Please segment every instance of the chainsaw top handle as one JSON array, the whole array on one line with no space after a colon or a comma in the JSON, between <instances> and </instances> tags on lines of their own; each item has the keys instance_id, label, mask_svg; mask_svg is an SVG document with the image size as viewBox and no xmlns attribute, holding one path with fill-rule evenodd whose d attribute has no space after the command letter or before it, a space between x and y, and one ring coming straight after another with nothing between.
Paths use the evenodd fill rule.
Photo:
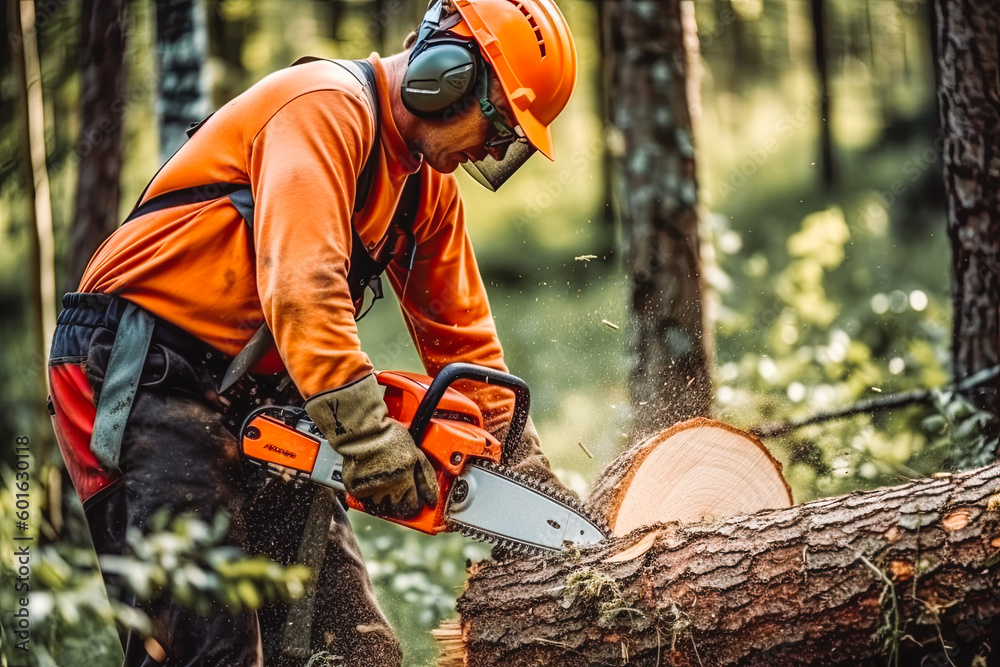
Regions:
<instances>
[{"instance_id":1,"label":"chainsaw top handle","mask_svg":"<svg viewBox=\"0 0 1000 667\"><path fill-rule=\"evenodd\" d=\"M515 398L513 414L503 448L505 458L518 444L526 424L530 405L530 394L527 384L521 379L508 373L485 367L467 363L456 362L448 365L441 370L431 383L416 411L409 430L415 442L419 445L435 411L447 388L457 380L466 379L502 386L513 391Z\"/></svg>"}]
</instances>

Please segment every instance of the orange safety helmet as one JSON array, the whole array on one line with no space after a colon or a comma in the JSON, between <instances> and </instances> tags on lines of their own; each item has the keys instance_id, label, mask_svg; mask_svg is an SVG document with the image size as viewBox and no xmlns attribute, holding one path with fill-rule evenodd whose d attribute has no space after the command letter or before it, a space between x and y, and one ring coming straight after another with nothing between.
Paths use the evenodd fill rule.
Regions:
<instances>
[{"instance_id":1,"label":"orange safety helmet","mask_svg":"<svg viewBox=\"0 0 1000 667\"><path fill-rule=\"evenodd\" d=\"M568 103L574 89L577 75L577 57L574 42L566 20L553 0L451 0L463 20L451 29L454 34L474 38L498 78L511 108L529 143L554 161L554 146L550 125Z\"/></svg>"}]
</instances>

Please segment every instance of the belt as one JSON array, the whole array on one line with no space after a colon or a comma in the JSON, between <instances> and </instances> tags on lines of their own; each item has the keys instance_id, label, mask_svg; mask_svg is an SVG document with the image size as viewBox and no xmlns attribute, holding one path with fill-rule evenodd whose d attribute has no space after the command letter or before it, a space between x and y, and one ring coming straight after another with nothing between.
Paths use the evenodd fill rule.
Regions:
<instances>
[{"instance_id":1,"label":"belt","mask_svg":"<svg viewBox=\"0 0 1000 667\"><path fill-rule=\"evenodd\" d=\"M53 362L64 356L73 357L82 350L82 339L87 337L85 332L101 326L115 333L101 390L97 402L90 450L107 470L118 470L122 438L151 345L158 345L182 352L185 357L210 366L213 376L220 376L231 359L189 333L155 316L132 302L118 296L92 293L68 293L63 298L64 309L59 315L57 332L53 345Z\"/></svg>"}]
</instances>

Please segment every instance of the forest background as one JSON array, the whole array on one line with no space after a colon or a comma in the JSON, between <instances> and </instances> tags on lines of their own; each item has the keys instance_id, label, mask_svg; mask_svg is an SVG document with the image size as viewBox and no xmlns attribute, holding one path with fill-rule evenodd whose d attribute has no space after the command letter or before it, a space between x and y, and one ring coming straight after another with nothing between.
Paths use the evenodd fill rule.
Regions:
<instances>
[{"instance_id":1,"label":"forest background","mask_svg":"<svg viewBox=\"0 0 1000 667\"><path fill-rule=\"evenodd\" d=\"M746 430L904 391L944 387L950 380L951 313L948 239L935 87L932 8L923 0L697 0L681 4L697 24L698 54L689 61L701 255L713 416ZM583 495L601 468L634 439L634 414L646 407L630 398L629 276L623 264L622 187L614 166L628 157L621 132L607 115L602 11L596 1L561 0L576 37L581 69L576 96L555 127L558 162L536 158L496 195L460 174L472 236L510 368L532 386L532 415L559 476ZM13 605L13 493L3 495L2 664L114 664L114 636L96 629L111 612L102 597L78 503L64 479L44 409L44 363L33 320L31 176L12 39L7 39L0 64L0 333L0 433L4 439L4 482L11 490L17 437L31 439L33 544L32 652L12 650ZM262 77L304 55L357 58L395 51L423 13L424 0L214 0L205 7L208 41L204 72L214 109ZM945 469L952 444L981 445L986 415L944 389L925 403L814 424L767 440L800 501L924 476ZM402 637L410 665L431 664L435 652L429 630L451 614L467 561L488 557L488 548L457 536L426 537L355 514L353 520L382 603ZM80 157L88 144L80 132L82 0L35 2L58 293L66 290ZM119 119L124 135L119 212L122 219L162 160L158 130L155 7L149 0L127 2L126 85ZM421 370L396 307L381 302L360 325L364 349L379 369ZM169 547L186 558L206 541L174 527L183 539ZM822 54L818 58L815 6L822 7ZM2 32L12 38L17 29L8 10Z\"/></svg>"}]
</instances>

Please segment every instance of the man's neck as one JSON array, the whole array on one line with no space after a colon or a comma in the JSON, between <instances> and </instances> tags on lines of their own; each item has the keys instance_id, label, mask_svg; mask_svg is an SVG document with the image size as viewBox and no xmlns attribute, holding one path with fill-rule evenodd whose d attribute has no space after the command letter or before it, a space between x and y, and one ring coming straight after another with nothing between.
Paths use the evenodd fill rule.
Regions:
<instances>
[{"instance_id":1,"label":"man's neck","mask_svg":"<svg viewBox=\"0 0 1000 667\"><path fill-rule=\"evenodd\" d=\"M408 52L404 52L382 59L386 71L391 113L398 132L410 150L414 150L414 139L419 129L420 119L407 111L402 102L400 92L403 80L408 63Z\"/></svg>"}]
</instances>

